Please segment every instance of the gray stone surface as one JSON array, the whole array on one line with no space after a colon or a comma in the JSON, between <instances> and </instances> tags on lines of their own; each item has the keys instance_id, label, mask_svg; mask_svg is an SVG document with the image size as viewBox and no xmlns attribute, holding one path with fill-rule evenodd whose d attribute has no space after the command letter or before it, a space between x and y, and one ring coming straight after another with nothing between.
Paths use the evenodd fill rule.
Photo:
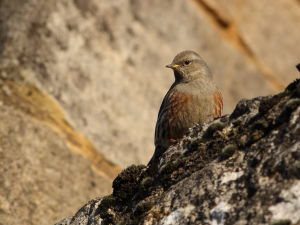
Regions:
<instances>
[{"instance_id":1,"label":"gray stone surface","mask_svg":"<svg viewBox=\"0 0 300 225\"><path fill-rule=\"evenodd\" d=\"M244 6L242 12L246 15L241 19L233 13L238 4L234 2L226 5L221 1L215 3L226 17L232 18L232 23L237 23L235 34L230 35L231 29L227 29L215 23L214 14L196 1L160 1L156 0L150 1L120 0L111 2L90 0L58 1L48 1L27 0L18 5L16 1L2 1L1 14L1 40L5 40L1 46L2 66L10 66L14 63L34 72L34 78L39 84L41 89L57 99L69 116L69 122L79 131L85 134L95 145L98 151L114 162L122 166L141 162L146 163L153 152L153 134L157 111L162 98L173 80L172 73L164 68L178 51L185 49L192 49L199 52L208 62L223 93L225 101L225 113L231 112L236 102L242 98L270 94L297 76L292 68L297 54L297 39L297 22L291 23L293 15L296 19L298 10L291 1L272 4L272 16L259 23L257 15L250 16L248 12L254 12L253 8L267 3L258 1ZM286 18L287 22L268 26L272 39L267 39L263 30L274 18ZM248 53L235 36L239 36L248 49L255 54L255 59L251 58ZM284 38L279 29L290 30L289 38ZM272 69L264 75L264 65ZM283 13L281 4L288 5ZM262 11L257 9L256 14L263 15Z\"/></svg>"},{"instance_id":2,"label":"gray stone surface","mask_svg":"<svg viewBox=\"0 0 300 225\"><path fill-rule=\"evenodd\" d=\"M0 149L5 149L5 156L0 163L6 165L17 155L9 149L16 149L13 141L32 138L31 160L38 161L43 157L50 161L55 161L61 170L70 166L73 171L68 173L61 172L56 167L56 172L61 174L64 185L75 184L76 193L66 188L61 189L58 180L53 180L52 192L64 197L65 205L61 206L59 201L44 201L42 209L47 212L40 224L45 224L55 218L62 218L73 211L93 196L100 196L110 191L110 183L121 167L125 167L133 163L147 163L153 152L153 136L157 112L161 101L173 80L172 72L163 67L182 49L191 49L199 52L208 63L214 73L217 82L224 95L225 113L231 113L238 100L277 92L289 82L299 75L294 71L294 64L299 63L299 37L297 27L299 27L299 0L279 0L275 2L271 0L236 1L214 0L147 0L143 1L133 0L100 1L96 0L53 0L49 1L31 0L0 0L0 110L10 110L1 120L2 131L0 135L9 134L12 146L5 146L0 140ZM47 173L33 171L47 171L48 162L33 164L26 179L31 180L33 185L29 185L20 178L13 187L25 194L20 198L11 198L3 192L0 203L0 215L3 223L20 224L21 218L25 218L26 222L33 221L42 211L33 214L39 205L33 206L30 193L38 193L42 196L48 196L48 191L39 180L48 179ZM12 181L29 165L25 162L2 173L5 180ZM9 133L7 129L18 127L22 120L27 126L13 133ZM96 183L97 191L90 191L85 185L91 181ZM59 148L59 153L51 154L54 145L66 146ZM48 147L41 153L39 147L39 141ZM41 130L47 134L40 136L34 132ZM19 158L25 158L24 152L20 151ZM6 186L0 183L0 188L7 190ZM13 212L6 213L8 205ZM39 127L32 130L28 127ZM82 196L75 194L80 191Z\"/></svg>"},{"instance_id":3,"label":"gray stone surface","mask_svg":"<svg viewBox=\"0 0 300 225\"><path fill-rule=\"evenodd\" d=\"M67 224L71 225L122 224L173 224L236 224L240 225L261 224L299 224L300 220L299 210L300 204L300 196L299 192L300 180L300 78L283 92L273 96L261 97L240 101L232 114L216 120L211 123L192 128L189 134L177 144L169 148L162 156L158 164L157 170L140 166L132 166L122 171L113 182L113 194L99 199L95 199L82 208Z\"/></svg>"}]
</instances>

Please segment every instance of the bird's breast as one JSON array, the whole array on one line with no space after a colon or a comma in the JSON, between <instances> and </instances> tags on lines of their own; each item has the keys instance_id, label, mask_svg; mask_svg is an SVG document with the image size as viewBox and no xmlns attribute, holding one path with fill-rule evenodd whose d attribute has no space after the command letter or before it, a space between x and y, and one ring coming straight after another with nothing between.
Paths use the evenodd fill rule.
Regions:
<instances>
[{"instance_id":1,"label":"bird's breast","mask_svg":"<svg viewBox=\"0 0 300 225\"><path fill-rule=\"evenodd\" d=\"M175 138L182 137L188 130L191 127L198 123L202 123L207 122L212 119L213 111L214 110L211 106L212 97L202 97L198 95L191 94L179 92L173 92L169 97L168 101L168 105L166 109L165 121L170 129L170 136L173 136Z\"/></svg>"}]
</instances>

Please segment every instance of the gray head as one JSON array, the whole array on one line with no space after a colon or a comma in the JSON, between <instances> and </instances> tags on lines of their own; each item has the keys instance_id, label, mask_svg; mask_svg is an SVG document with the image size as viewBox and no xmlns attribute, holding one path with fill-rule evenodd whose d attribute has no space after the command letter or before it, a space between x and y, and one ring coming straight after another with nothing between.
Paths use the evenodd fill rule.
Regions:
<instances>
[{"instance_id":1,"label":"gray head","mask_svg":"<svg viewBox=\"0 0 300 225\"><path fill-rule=\"evenodd\" d=\"M166 67L173 69L176 83L177 82L187 82L195 80L201 78L205 78L212 79L212 76L210 71L207 65L203 59L195 52L190 50L185 50L176 55L171 64L167 65Z\"/></svg>"}]
</instances>

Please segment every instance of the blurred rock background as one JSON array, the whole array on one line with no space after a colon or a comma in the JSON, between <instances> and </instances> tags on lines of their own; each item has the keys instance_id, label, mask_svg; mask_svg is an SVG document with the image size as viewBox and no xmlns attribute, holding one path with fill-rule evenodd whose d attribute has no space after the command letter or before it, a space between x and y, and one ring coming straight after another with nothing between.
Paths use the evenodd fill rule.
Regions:
<instances>
[{"instance_id":1,"label":"blurred rock background","mask_svg":"<svg viewBox=\"0 0 300 225\"><path fill-rule=\"evenodd\" d=\"M0 224L51 224L74 213L79 207L90 199L111 192L111 181L120 169L134 163L147 163L153 152L153 135L157 112L163 97L173 80L172 72L164 67L180 50L193 49L206 59L224 96L225 113L230 113L239 99L276 93L298 76L295 66L300 60L300 32L300 2L296 0L234 0L230 1L222 0L117 0L109 1L87 0L0 0L0 160Z\"/></svg>"}]
</instances>

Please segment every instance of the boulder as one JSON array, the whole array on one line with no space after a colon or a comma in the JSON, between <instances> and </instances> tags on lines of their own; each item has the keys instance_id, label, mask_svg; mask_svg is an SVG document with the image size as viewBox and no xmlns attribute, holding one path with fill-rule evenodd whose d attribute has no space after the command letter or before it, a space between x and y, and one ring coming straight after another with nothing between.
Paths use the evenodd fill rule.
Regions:
<instances>
[{"instance_id":1,"label":"boulder","mask_svg":"<svg viewBox=\"0 0 300 225\"><path fill-rule=\"evenodd\" d=\"M1 116L0 151L1 156L0 215L3 224L48 224L72 214L87 200L111 192L111 183L120 170L132 164L147 163L154 151L153 136L157 113L162 99L174 79L172 72L164 68L180 50L189 49L197 51L208 63L223 94L225 105L224 114L231 113L239 99L277 93L299 75L292 68L299 62L298 39L299 15L299 1L278 0L274 2L266 0L238 1L227 2L220 0L151 0L145 1L129 0L100 1L96 0L0 0L0 112Z\"/></svg>"},{"instance_id":2,"label":"boulder","mask_svg":"<svg viewBox=\"0 0 300 225\"><path fill-rule=\"evenodd\" d=\"M224 116L210 123L193 127L187 135L178 143L170 147L162 156L159 161L157 171L142 165L134 165L122 171L114 181L112 194L102 198L94 199L80 209L74 216L55 225L65 224L69 225L142 224L239 224L299 224L300 220L299 208L300 204L300 88L300 78L287 87L285 91L273 96L259 97L252 99L240 101L231 115Z\"/></svg>"}]
</instances>

